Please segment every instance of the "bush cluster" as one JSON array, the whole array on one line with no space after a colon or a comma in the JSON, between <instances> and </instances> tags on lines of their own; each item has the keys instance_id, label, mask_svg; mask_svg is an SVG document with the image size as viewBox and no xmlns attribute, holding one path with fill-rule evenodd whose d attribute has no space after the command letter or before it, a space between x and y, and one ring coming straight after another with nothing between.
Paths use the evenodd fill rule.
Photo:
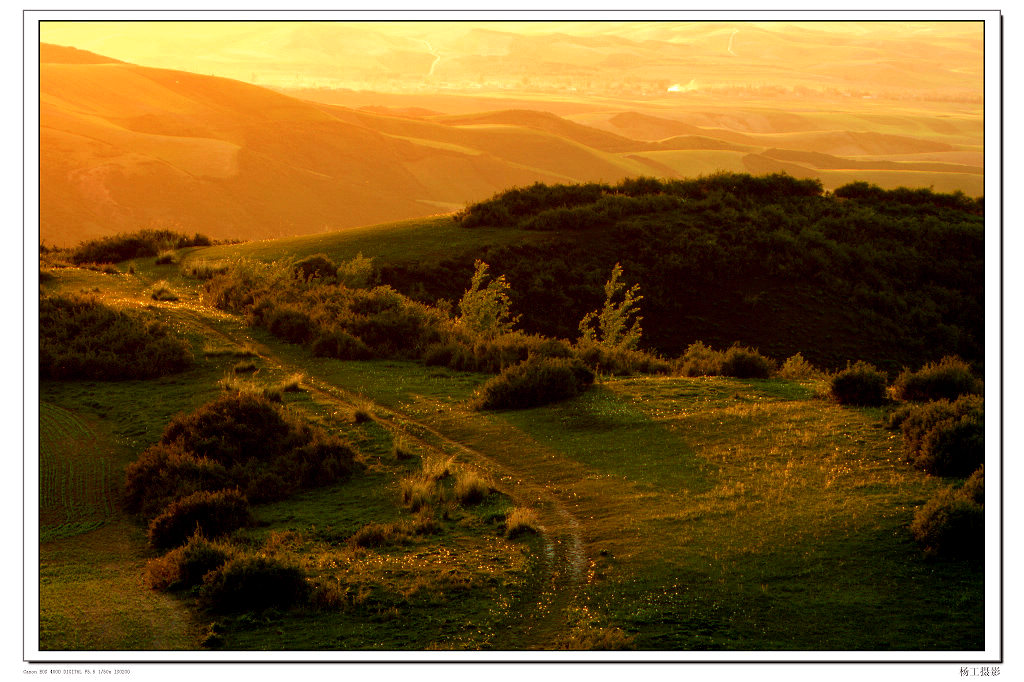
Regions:
<instances>
[{"instance_id":1,"label":"bush cluster","mask_svg":"<svg viewBox=\"0 0 1024 682\"><path fill-rule=\"evenodd\" d=\"M774 360L763 355L757 350L735 343L725 351L715 350L699 340L689 345L684 354L673 362L673 372L678 375L691 377L704 376L729 376L739 378L770 378L775 374L777 365Z\"/></svg>"},{"instance_id":2,"label":"bush cluster","mask_svg":"<svg viewBox=\"0 0 1024 682\"><path fill-rule=\"evenodd\" d=\"M818 180L798 180L782 173L758 177L743 174L719 173L692 180L662 180L651 177L628 178L615 185L595 183L572 185L546 185L538 182L529 187L506 190L485 201L467 207L455 217L465 227L512 227L535 230L580 230L602 228L630 216L649 215L676 210L686 201L701 199L713 193L740 194L754 198L772 199L785 196L814 197L823 194L823 187Z\"/></svg>"},{"instance_id":3,"label":"bush cluster","mask_svg":"<svg viewBox=\"0 0 1024 682\"><path fill-rule=\"evenodd\" d=\"M842 405L875 406L886 404L887 398L887 376L870 364L859 360L833 376L830 383L830 391L832 398Z\"/></svg>"},{"instance_id":4,"label":"bush cluster","mask_svg":"<svg viewBox=\"0 0 1024 682\"><path fill-rule=\"evenodd\" d=\"M877 199L822 192L819 183L780 176L720 175L684 181L636 179L618 185L536 186L512 190L464 210L461 224L555 230L547 239L471 248L446 260L385 264L381 280L424 301L457 300L476 259L484 260L509 279L512 307L523 314L518 328L559 338L574 338L580 317L601 303L601 286L612 254L620 254L630 278L644 293L644 345L665 356L678 356L697 337L723 349L736 339L787 358L799 350L811 363L828 370L842 369L847 359L865 359L895 377L901 366L954 354L976 364L984 358L984 228L979 201L928 191L877 191Z\"/></svg>"},{"instance_id":5,"label":"bush cluster","mask_svg":"<svg viewBox=\"0 0 1024 682\"><path fill-rule=\"evenodd\" d=\"M126 467L126 479L123 504L129 511L153 517L171 501L202 491L219 490L229 487L232 479L224 465L204 457L199 457L183 449L180 442L166 444L158 443L145 450L138 459Z\"/></svg>"},{"instance_id":6,"label":"bush cluster","mask_svg":"<svg viewBox=\"0 0 1024 682\"><path fill-rule=\"evenodd\" d=\"M955 401L941 400L906 408L895 413L890 419L891 426L900 428L903 438L905 459L916 467L934 475L945 476L968 476L984 462L984 400L979 396L963 396Z\"/></svg>"},{"instance_id":7,"label":"bush cluster","mask_svg":"<svg viewBox=\"0 0 1024 682\"><path fill-rule=\"evenodd\" d=\"M295 271L241 262L208 282L206 290L216 306L248 315L252 323L287 341L306 345L315 356L347 360L378 358L419 359L430 365L444 366L463 371L496 373L533 355L549 357L569 357L573 352L565 342L516 331L493 333L488 330L477 331L459 323L437 308L415 302L386 286L363 289L355 289L316 277L296 276Z\"/></svg>"},{"instance_id":8,"label":"bush cluster","mask_svg":"<svg viewBox=\"0 0 1024 682\"><path fill-rule=\"evenodd\" d=\"M248 501L238 490L226 489L212 492L202 491L174 500L149 523L148 538L152 547L163 550L180 546L196 533L209 537L217 537L251 524L252 517Z\"/></svg>"},{"instance_id":9,"label":"bush cluster","mask_svg":"<svg viewBox=\"0 0 1024 682\"><path fill-rule=\"evenodd\" d=\"M943 399L953 401L964 395L981 393L983 387L981 381L974 376L969 365L959 358L948 356L936 363L930 363L915 371L905 369L897 378L894 384L894 397L900 400L923 402Z\"/></svg>"},{"instance_id":10,"label":"bush cluster","mask_svg":"<svg viewBox=\"0 0 1024 682\"><path fill-rule=\"evenodd\" d=\"M961 488L951 486L940 491L916 512L910 528L912 534L929 554L952 557L982 558L984 551L984 470L983 466L973 473Z\"/></svg>"},{"instance_id":11,"label":"bush cluster","mask_svg":"<svg viewBox=\"0 0 1024 682\"><path fill-rule=\"evenodd\" d=\"M779 378L790 380L801 380L822 378L825 374L805 359L802 354L798 352L786 360L776 373Z\"/></svg>"},{"instance_id":12,"label":"bush cluster","mask_svg":"<svg viewBox=\"0 0 1024 682\"><path fill-rule=\"evenodd\" d=\"M641 350L622 347L613 348L590 341L580 341L575 348L575 356L585 365L596 372L612 375L659 374L668 374L673 366L670 362L651 353Z\"/></svg>"},{"instance_id":13,"label":"bush cluster","mask_svg":"<svg viewBox=\"0 0 1024 682\"><path fill-rule=\"evenodd\" d=\"M565 358L531 357L525 361L507 368L480 388L473 404L476 409L484 410L495 409L518 409L539 406L571 398L589 387L594 381L594 373L577 360Z\"/></svg>"},{"instance_id":14,"label":"bush cluster","mask_svg":"<svg viewBox=\"0 0 1024 682\"><path fill-rule=\"evenodd\" d=\"M356 469L355 452L350 445L286 414L268 398L257 394L240 393L225 395L207 404L190 414L178 416L169 423L162 438L164 445L177 444L185 451L223 466L227 470L230 480L255 502L280 499L294 493L299 489L330 484L350 475Z\"/></svg>"},{"instance_id":15,"label":"bush cluster","mask_svg":"<svg viewBox=\"0 0 1024 682\"><path fill-rule=\"evenodd\" d=\"M205 576L199 596L202 604L213 611L230 613L235 612L260 611L271 608L288 608L305 602L310 594L310 586L302 569L275 558L240 554L229 559L223 564Z\"/></svg>"},{"instance_id":16,"label":"bush cluster","mask_svg":"<svg viewBox=\"0 0 1024 682\"><path fill-rule=\"evenodd\" d=\"M124 506L150 520L150 540L154 547L165 549L181 544L199 528L207 536L219 535L246 523L249 503L281 499L302 489L331 484L350 475L358 466L352 446L286 414L264 395L249 393L228 393L189 414L176 416L166 427L161 442L147 449L126 468Z\"/></svg>"},{"instance_id":17,"label":"bush cluster","mask_svg":"<svg viewBox=\"0 0 1024 682\"><path fill-rule=\"evenodd\" d=\"M195 246L209 246L212 242L208 237L197 233L191 237L168 230L143 230L133 233L125 233L81 243L71 251L70 258L75 264L88 263L115 263L135 258L153 257L166 251Z\"/></svg>"},{"instance_id":18,"label":"bush cluster","mask_svg":"<svg viewBox=\"0 0 1024 682\"><path fill-rule=\"evenodd\" d=\"M188 342L173 335L168 327L156 321L143 319L142 315L115 310L91 297L58 295L39 298L39 352L40 374L42 378L108 380L151 378L183 371L191 367L194 359Z\"/></svg>"},{"instance_id":19,"label":"bush cluster","mask_svg":"<svg viewBox=\"0 0 1024 682\"><path fill-rule=\"evenodd\" d=\"M208 539L199 532L190 537L186 543L147 563L146 572L147 582L152 589L169 590L188 589L202 584L204 576L221 566L238 552L232 546L222 541Z\"/></svg>"},{"instance_id":20,"label":"bush cluster","mask_svg":"<svg viewBox=\"0 0 1024 682\"><path fill-rule=\"evenodd\" d=\"M757 350L734 344L726 352L722 361L721 371L724 376L740 378L768 378L772 376L775 370L776 366L774 361L760 354Z\"/></svg>"}]
</instances>

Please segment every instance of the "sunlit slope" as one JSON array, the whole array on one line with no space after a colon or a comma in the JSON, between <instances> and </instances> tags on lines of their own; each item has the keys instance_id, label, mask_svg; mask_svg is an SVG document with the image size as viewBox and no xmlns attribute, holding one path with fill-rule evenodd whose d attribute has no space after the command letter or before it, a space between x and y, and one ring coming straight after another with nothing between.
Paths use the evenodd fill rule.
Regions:
<instances>
[{"instance_id":1,"label":"sunlit slope","mask_svg":"<svg viewBox=\"0 0 1024 682\"><path fill-rule=\"evenodd\" d=\"M460 227L451 216L439 216L357 227L328 233L262 240L192 249L182 257L185 265L199 261L213 261L246 258L269 262L286 258L302 258L310 255L322 253L339 262L350 259L359 254L377 259L381 262L393 263L441 261L471 249L503 246L515 243L535 242L548 238L548 235L496 228L481 228L469 230Z\"/></svg>"},{"instance_id":2,"label":"sunlit slope","mask_svg":"<svg viewBox=\"0 0 1024 682\"><path fill-rule=\"evenodd\" d=\"M541 131L510 125L491 127L458 127L429 122L418 128L404 119L332 110L242 82L113 62L89 63L76 55L75 64L51 61L41 63L41 238L49 243L71 244L87 238L148 226L170 226L183 231L199 231L215 238L260 238L306 234L450 211L508 187L536 182L613 181L644 172L644 164ZM62 59L65 51L48 52L52 59Z\"/></svg>"},{"instance_id":3,"label":"sunlit slope","mask_svg":"<svg viewBox=\"0 0 1024 682\"><path fill-rule=\"evenodd\" d=\"M455 115L390 115L307 100L233 80L131 65L79 50L44 45L42 52L40 99L41 238L49 244L68 245L90 238L145 227L165 227L222 238L258 239L320 233L453 211L510 187L534 183L615 182L629 176L689 177L718 171L779 172L820 179L828 190L858 179L889 188L903 185L979 195L983 192L981 118L978 107L916 102L877 106L854 99L840 107L820 102L749 101L737 106L700 95L635 102L635 112L619 108L555 115L538 99L537 110L500 108L504 101L494 97L490 111Z\"/></svg>"}]
</instances>

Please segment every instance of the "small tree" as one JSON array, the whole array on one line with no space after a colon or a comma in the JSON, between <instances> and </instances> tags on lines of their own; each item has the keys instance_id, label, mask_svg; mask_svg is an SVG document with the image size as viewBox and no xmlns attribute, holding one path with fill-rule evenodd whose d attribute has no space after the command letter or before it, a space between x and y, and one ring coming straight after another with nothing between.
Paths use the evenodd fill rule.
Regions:
<instances>
[{"instance_id":1,"label":"small tree","mask_svg":"<svg viewBox=\"0 0 1024 682\"><path fill-rule=\"evenodd\" d=\"M606 297L602 310L587 313L579 324L582 341L595 343L600 346L611 349L634 349L639 342L642 332L640 325L642 317L638 315L640 302L643 298L639 293L639 285L635 284L623 293L620 301L614 301L625 288L625 284L619 280L622 273L621 265L617 263L612 270L611 276L604 286Z\"/></svg>"},{"instance_id":2,"label":"small tree","mask_svg":"<svg viewBox=\"0 0 1024 682\"><path fill-rule=\"evenodd\" d=\"M465 291L458 305L459 313L458 323L474 332L489 335L496 335L509 332L520 318L511 314L511 303L508 293L511 288L503 274L487 283L489 265L480 260L476 260L474 273L469 289Z\"/></svg>"}]
</instances>

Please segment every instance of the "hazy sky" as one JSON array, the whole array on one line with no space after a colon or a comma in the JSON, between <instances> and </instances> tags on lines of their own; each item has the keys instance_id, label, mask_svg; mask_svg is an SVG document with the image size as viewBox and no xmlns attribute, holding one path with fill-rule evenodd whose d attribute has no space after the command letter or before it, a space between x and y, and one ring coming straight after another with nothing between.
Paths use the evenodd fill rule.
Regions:
<instances>
[{"instance_id":1,"label":"hazy sky","mask_svg":"<svg viewBox=\"0 0 1024 682\"><path fill-rule=\"evenodd\" d=\"M976 90L980 96L983 40L981 22L436 22L412 21L375 22L41 22L41 41L81 48L140 65L179 69L275 85L321 85L377 89L466 84L484 79L518 85L556 82L581 87L625 81L653 81L665 88L680 84L775 84L821 88L878 87Z\"/></svg>"}]
</instances>

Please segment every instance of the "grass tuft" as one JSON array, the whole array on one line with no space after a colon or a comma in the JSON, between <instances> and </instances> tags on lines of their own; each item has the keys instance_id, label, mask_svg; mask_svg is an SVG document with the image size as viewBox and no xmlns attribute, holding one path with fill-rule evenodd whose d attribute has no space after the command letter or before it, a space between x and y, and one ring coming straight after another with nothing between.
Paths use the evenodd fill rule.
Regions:
<instances>
[{"instance_id":1,"label":"grass tuft","mask_svg":"<svg viewBox=\"0 0 1024 682\"><path fill-rule=\"evenodd\" d=\"M505 521L505 533L508 538L512 539L526 535L538 534L540 530L540 525L539 520L535 512L531 509L523 507L517 507L507 514Z\"/></svg>"}]
</instances>

